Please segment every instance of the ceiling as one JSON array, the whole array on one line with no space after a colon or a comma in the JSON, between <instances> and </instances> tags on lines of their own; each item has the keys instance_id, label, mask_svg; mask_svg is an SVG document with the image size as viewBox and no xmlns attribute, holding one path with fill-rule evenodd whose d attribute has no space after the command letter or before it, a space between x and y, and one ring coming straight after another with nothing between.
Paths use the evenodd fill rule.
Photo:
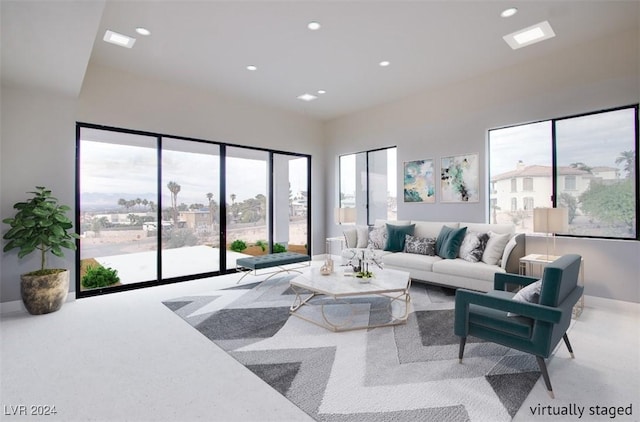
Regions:
<instances>
[{"instance_id":1,"label":"ceiling","mask_svg":"<svg viewBox=\"0 0 640 422\"><path fill-rule=\"evenodd\" d=\"M545 56L550 53L620 31L640 27L640 1L479 1L397 1L343 1L269 1L24 1L2 0L2 84L31 85L78 95L89 62L153 78L247 99L262 104L303 113L314 118L325 120L389 102L423 91ZM549 21L556 34L555 38L513 51L501 37L545 20ZM132 50L108 44L102 39L106 29L137 37ZM314 101L304 102L295 98L304 93L315 93L321 89L327 92ZM500 18L500 11L514 5L519 12L511 18ZM152 33L147 38L134 33L137 26L147 27ZM312 21L321 22L322 29L310 32L306 25ZM377 65L382 59L392 62L387 68ZM247 65L257 65L257 71L246 71Z\"/></svg>"}]
</instances>

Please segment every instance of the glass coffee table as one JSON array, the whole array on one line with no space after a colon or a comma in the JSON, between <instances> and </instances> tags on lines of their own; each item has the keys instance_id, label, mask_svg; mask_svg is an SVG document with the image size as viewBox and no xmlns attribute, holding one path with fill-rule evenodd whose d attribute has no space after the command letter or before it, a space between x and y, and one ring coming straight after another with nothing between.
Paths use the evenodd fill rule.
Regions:
<instances>
[{"instance_id":1,"label":"glass coffee table","mask_svg":"<svg viewBox=\"0 0 640 422\"><path fill-rule=\"evenodd\" d=\"M409 292L411 280L408 272L391 269L377 269L374 273L374 277L367 279L358 278L344 267L339 268L329 275L322 275L319 268L313 267L291 280L290 285L296 296L290 308L291 314L310 322L336 332L390 326L406 323L409 314L410 302L410 296ZM388 299L381 301L384 309L376 308L369 310L367 314L382 311L386 314L382 320L365 316L366 324L354 320L364 302L366 308L366 298L377 298ZM336 315L328 310L336 305L341 305L349 311L349 315ZM377 301L371 301L372 305Z\"/></svg>"}]
</instances>

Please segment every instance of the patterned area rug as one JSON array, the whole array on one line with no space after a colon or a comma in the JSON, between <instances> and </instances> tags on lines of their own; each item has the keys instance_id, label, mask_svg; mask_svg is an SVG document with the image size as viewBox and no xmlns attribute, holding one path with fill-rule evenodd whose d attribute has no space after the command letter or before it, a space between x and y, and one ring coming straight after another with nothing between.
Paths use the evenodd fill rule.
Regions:
<instances>
[{"instance_id":1,"label":"patterned area rug","mask_svg":"<svg viewBox=\"0 0 640 422\"><path fill-rule=\"evenodd\" d=\"M458 339L453 333L454 291L414 282L411 289L412 311L406 324L397 326L335 333L288 314L295 295L288 285L291 278L287 276L262 283L215 291L208 295L183 297L164 302L166 306L308 414L319 421L510 421L516 413L540 376L534 357L498 345L469 338L463 363L458 362ZM326 304L327 317L339 319L351 315L355 322L388 318L386 297L359 298L355 303ZM309 313L319 312L320 307L307 307ZM327 299L314 299L318 303Z\"/></svg>"}]
</instances>

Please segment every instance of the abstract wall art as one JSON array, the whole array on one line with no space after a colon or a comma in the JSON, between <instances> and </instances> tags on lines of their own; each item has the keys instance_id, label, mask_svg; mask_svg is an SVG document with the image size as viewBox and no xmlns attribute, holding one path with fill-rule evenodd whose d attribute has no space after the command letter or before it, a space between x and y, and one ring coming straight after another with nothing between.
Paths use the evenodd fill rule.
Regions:
<instances>
[{"instance_id":1,"label":"abstract wall art","mask_svg":"<svg viewBox=\"0 0 640 422\"><path fill-rule=\"evenodd\" d=\"M441 202L462 203L479 202L479 172L478 153L446 157L441 157Z\"/></svg>"},{"instance_id":2,"label":"abstract wall art","mask_svg":"<svg viewBox=\"0 0 640 422\"><path fill-rule=\"evenodd\" d=\"M413 203L435 203L435 182L434 159L425 159L423 160L404 162L404 202Z\"/></svg>"}]
</instances>

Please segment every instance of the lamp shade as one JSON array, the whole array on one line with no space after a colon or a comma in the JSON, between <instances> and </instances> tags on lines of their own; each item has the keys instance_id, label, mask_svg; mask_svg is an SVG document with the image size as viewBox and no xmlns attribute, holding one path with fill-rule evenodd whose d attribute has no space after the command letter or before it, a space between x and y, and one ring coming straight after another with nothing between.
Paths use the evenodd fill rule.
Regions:
<instances>
[{"instance_id":1,"label":"lamp shade","mask_svg":"<svg viewBox=\"0 0 640 422\"><path fill-rule=\"evenodd\" d=\"M543 233L566 233L568 230L568 210L565 208L535 208L533 216L533 228L534 232Z\"/></svg>"},{"instance_id":2,"label":"lamp shade","mask_svg":"<svg viewBox=\"0 0 640 422\"><path fill-rule=\"evenodd\" d=\"M356 208L335 208L335 218L336 224L352 224L356 222Z\"/></svg>"}]
</instances>

